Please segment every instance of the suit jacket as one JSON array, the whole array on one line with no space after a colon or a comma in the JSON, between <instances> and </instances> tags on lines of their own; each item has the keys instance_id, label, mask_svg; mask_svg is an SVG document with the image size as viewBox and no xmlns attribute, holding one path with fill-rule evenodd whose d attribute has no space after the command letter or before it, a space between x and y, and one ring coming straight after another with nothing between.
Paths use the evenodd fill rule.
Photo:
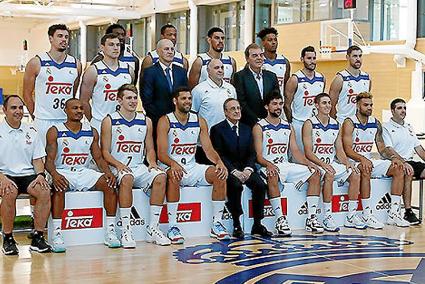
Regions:
<instances>
[{"instance_id":1,"label":"suit jacket","mask_svg":"<svg viewBox=\"0 0 425 284\"><path fill-rule=\"evenodd\" d=\"M172 102L172 92L170 92L168 83L165 75L158 61L156 64L145 69L143 73L143 77L140 81L141 99L145 110L148 117L150 117L155 125L161 116L171 112L174 110L174 106ZM173 87L173 91L179 87L188 85L187 73L185 69L175 65L173 65L172 69Z\"/></svg>"},{"instance_id":2,"label":"suit jacket","mask_svg":"<svg viewBox=\"0 0 425 284\"><path fill-rule=\"evenodd\" d=\"M241 122L253 127L258 120L258 118L264 118L267 116L267 112L264 106L260 91L253 74L247 65L243 70L235 73L233 79L233 84L236 90L238 99L242 108L242 115ZM263 69L263 97L275 90L279 90L279 84L276 75L272 72Z\"/></svg>"},{"instance_id":3,"label":"suit jacket","mask_svg":"<svg viewBox=\"0 0 425 284\"><path fill-rule=\"evenodd\" d=\"M255 166L256 154L253 142L253 138L251 128L243 123L239 123L239 137L234 133L226 119L224 120L212 127L210 133L212 143L214 148L218 153L223 161L229 172L229 174L235 169L242 170L246 167L250 167L255 170Z\"/></svg>"}]
</instances>

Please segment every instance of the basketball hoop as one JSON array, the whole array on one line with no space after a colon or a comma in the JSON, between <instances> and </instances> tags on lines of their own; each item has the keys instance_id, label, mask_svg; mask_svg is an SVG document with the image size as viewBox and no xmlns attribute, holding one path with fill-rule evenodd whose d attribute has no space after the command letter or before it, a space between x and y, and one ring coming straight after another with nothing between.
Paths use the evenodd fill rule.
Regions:
<instances>
[{"instance_id":1,"label":"basketball hoop","mask_svg":"<svg viewBox=\"0 0 425 284\"><path fill-rule=\"evenodd\" d=\"M320 48L321 58L324 59L331 59L332 57L332 51L333 53L336 49L335 46L321 46Z\"/></svg>"}]
</instances>

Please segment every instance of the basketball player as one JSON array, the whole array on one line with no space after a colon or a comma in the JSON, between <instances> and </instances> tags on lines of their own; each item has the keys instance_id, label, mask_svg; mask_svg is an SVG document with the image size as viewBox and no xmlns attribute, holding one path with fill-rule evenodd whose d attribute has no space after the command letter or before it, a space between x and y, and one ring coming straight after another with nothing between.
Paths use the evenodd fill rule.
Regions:
<instances>
[{"instance_id":1,"label":"basketball player","mask_svg":"<svg viewBox=\"0 0 425 284\"><path fill-rule=\"evenodd\" d=\"M307 46L301 50L301 61L304 65L303 69L296 72L288 81L285 87L285 98L284 105L286 116L289 122L291 122L295 132L296 142L300 151L304 152L304 147L302 141L302 127L304 122L308 119L317 114L314 104L314 100L315 96L324 91L325 85L325 77L320 73L315 71L316 67L316 52L313 46Z\"/></svg>"},{"instance_id":2,"label":"basketball player","mask_svg":"<svg viewBox=\"0 0 425 284\"><path fill-rule=\"evenodd\" d=\"M46 164L46 168L52 177L54 188L52 198L52 212L54 232L52 246L53 252L65 252L66 246L61 232L62 222L62 216L65 205L65 191L81 191L98 190L103 192L104 198L104 205L106 212L106 221L107 225L105 235L105 245L111 248L120 247L121 244L117 238L115 230L115 218L117 199L115 188L115 177L110 170L106 162L103 158L99 146L99 136L97 131L86 122L81 122L84 114L82 104L79 100L74 98L65 102L65 111L67 115L67 122L55 125L48 130L46 151L47 153ZM90 153L102 173L89 168L89 158Z\"/></svg>"},{"instance_id":3,"label":"basketball player","mask_svg":"<svg viewBox=\"0 0 425 284\"><path fill-rule=\"evenodd\" d=\"M205 53L199 54L195 61L193 63L191 69L189 73L189 85L192 90L198 83L205 81L208 77L207 66L210 60L214 58L221 60L224 66L224 75L223 80L230 83L234 73L237 69L236 68L236 61L231 57L223 54L225 37L224 32L221 28L217 27L213 27L208 31L207 36L207 41L209 45L209 50Z\"/></svg>"},{"instance_id":4,"label":"basketball player","mask_svg":"<svg viewBox=\"0 0 425 284\"><path fill-rule=\"evenodd\" d=\"M341 125L345 118L355 115L356 111L356 104L355 99L356 95L362 92L369 92L372 86L371 82L370 75L360 69L362 65L362 51L360 47L353 45L347 49L346 57L348 62L348 68L337 73L330 87L329 94L330 95L332 104L331 117L336 118Z\"/></svg>"},{"instance_id":5,"label":"basketball player","mask_svg":"<svg viewBox=\"0 0 425 284\"><path fill-rule=\"evenodd\" d=\"M305 154L308 159L319 167L323 182L322 188L324 213L323 226L326 231L335 232L340 230L332 216L331 203L333 188L333 182L336 181L341 185L349 180L348 194L354 197L358 197L358 189L360 185L360 177L358 169L351 164L346 155L343 148L340 128L338 122L329 116L331 108L331 100L328 94L324 93L320 93L315 98L315 106L317 110L317 114L311 118L307 119L303 126L303 139Z\"/></svg>"},{"instance_id":6,"label":"basketball player","mask_svg":"<svg viewBox=\"0 0 425 284\"><path fill-rule=\"evenodd\" d=\"M133 81L134 75L133 69L127 64L119 61L121 43L117 34L105 34L101 40L101 48L104 58L90 66L85 72L82 79L81 90L81 101L83 105L86 118L90 121L91 126L95 128L100 133L101 122L107 115L113 113L117 108L116 94L119 87L125 84L129 84Z\"/></svg>"},{"instance_id":7,"label":"basketball player","mask_svg":"<svg viewBox=\"0 0 425 284\"><path fill-rule=\"evenodd\" d=\"M166 115L161 117L158 123L158 159L166 166L168 179L167 186L167 202L169 221L169 225L168 236L173 244L180 244L184 242L184 238L181 233L177 225L177 208L180 197L180 186L203 186L212 185L213 224L211 230L210 236L221 240L231 238L222 223L222 217L224 208L226 192L226 180L228 172L216 151L213 148L209 137L207 124L204 119L195 114L190 112L192 104L192 97L189 88L183 87L179 87L173 94L173 102L175 106L175 111ZM196 164L195 159L196 150L198 139L207 157L216 166Z\"/></svg>"},{"instance_id":8,"label":"basketball player","mask_svg":"<svg viewBox=\"0 0 425 284\"><path fill-rule=\"evenodd\" d=\"M289 79L290 75L290 63L288 59L282 55L277 54L278 42L278 33L276 29L272 27L268 27L270 28L265 28L258 33L257 37L261 39L261 43L263 47L264 51L264 60L263 69L270 71L276 74L279 84L281 94L284 94L284 91L286 83Z\"/></svg>"},{"instance_id":9,"label":"basketball player","mask_svg":"<svg viewBox=\"0 0 425 284\"><path fill-rule=\"evenodd\" d=\"M269 199L276 216L276 229L283 235L291 235L291 231L286 218L282 213L280 206L280 199L279 182L284 183L294 183L298 191L304 183L308 182L307 196L308 212L308 216L305 229L310 232L317 233L322 233L324 230L318 221L316 215L319 201L320 191L320 172L316 165L309 161L298 148L295 139L293 127L288 122L281 118L281 114L283 110L283 98L277 90L265 97L264 102L267 113L267 117L259 121L253 128L253 135L256 153L257 153L257 161L262 167L260 170L262 174L267 180L269 191ZM288 162L288 149L292 154L300 163L292 163Z\"/></svg>"},{"instance_id":10,"label":"basketball player","mask_svg":"<svg viewBox=\"0 0 425 284\"><path fill-rule=\"evenodd\" d=\"M118 89L117 98L120 107L118 111L109 115L103 120L102 125L101 141L103 157L108 162L117 178L119 186L119 196L120 214L122 221L122 230L121 243L124 248L134 248L136 244L132 233L132 229L130 223L130 211L133 203L132 194L133 187L140 188L150 197L150 224L147 228L147 232L148 240L161 245L169 245L170 241L159 229L159 219L165 195L166 181L166 174L157 166L156 157L152 136L152 123L150 119L143 114L136 112L138 101L138 93L137 88L133 85L125 84ZM145 156L145 152L149 167L144 164Z\"/></svg>"},{"instance_id":11,"label":"basketball player","mask_svg":"<svg viewBox=\"0 0 425 284\"><path fill-rule=\"evenodd\" d=\"M357 197L349 196L348 213L344 226L349 227L360 227L363 222L369 227L375 229L383 229L383 224L379 221L372 214L370 203L370 179L388 176L392 177L391 192L391 206L387 222L401 227L408 227L409 223L401 217L399 208L401 203L401 196L403 189L404 182L403 169L403 163L393 149L385 146L382 136L382 127L380 122L372 116L372 106L373 108L372 95L368 92L362 92L356 96L357 111L355 115L345 119L342 128L342 135L344 149L347 156L356 162L361 175L360 188L360 192L362 200L363 213L361 217L355 214L357 206ZM378 151L385 160L377 159L372 159L372 147L375 142Z\"/></svg>"}]
</instances>

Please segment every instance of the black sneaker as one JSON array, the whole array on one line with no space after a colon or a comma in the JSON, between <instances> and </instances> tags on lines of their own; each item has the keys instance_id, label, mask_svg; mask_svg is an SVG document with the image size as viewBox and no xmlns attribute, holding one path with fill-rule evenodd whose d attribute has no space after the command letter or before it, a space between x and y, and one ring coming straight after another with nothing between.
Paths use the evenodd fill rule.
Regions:
<instances>
[{"instance_id":1,"label":"black sneaker","mask_svg":"<svg viewBox=\"0 0 425 284\"><path fill-rule=\"evenodd\" d=\"M412 225L419 225L421 222L417 217L413 211L414 210L408 209L405 211L404 218L404 219L410 223Z\"/></svg>"},{"instance_id":2,"label":"black sneaker","mask_svg":"<svg viewBox=\"0 0 425 284\"><path fill-rule=\"evenodd\" d=\"M32 241L30 246L30 250L38 252L43 253L51 252L51 247L45 240L43 235L36 233L33 236Z\"/></svg>"},{"instance_id":3,"label":"black sneaker","mask_svg":"<svg viewBox=\"0 0 425 284\"><path fill-rule=\"evenodd\" d=\"M3 243L2 250L5 255L18 255L19 252L17 246L16 247L16 242L13 237L14 236L7 237L3 236Z\"/></svg>"}]
</instances>

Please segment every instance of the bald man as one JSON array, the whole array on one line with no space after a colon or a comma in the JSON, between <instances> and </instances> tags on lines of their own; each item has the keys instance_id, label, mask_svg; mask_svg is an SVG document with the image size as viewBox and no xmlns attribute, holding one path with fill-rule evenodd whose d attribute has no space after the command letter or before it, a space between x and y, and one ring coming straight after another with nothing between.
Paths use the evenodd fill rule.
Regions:
<instances>
[{"instance_id":1,"label":"bald man","mask_svg":"<svg viewBox=\"0 0 425 284\"><path fill-rule=\"evenodd\" d=\"M185 69L172 63L174 58L175 50L173 42L168 39L161 39L157 44L156 48L159 58L158 62L144 70L143 80L140 80L141 99L146 112L147 116L151 118L155 129L159 118L164 115L173 111L172 94L175 89L182 86L187 86L188 82L187 77L187 73Z\"/></svg>"}]
</instances>

